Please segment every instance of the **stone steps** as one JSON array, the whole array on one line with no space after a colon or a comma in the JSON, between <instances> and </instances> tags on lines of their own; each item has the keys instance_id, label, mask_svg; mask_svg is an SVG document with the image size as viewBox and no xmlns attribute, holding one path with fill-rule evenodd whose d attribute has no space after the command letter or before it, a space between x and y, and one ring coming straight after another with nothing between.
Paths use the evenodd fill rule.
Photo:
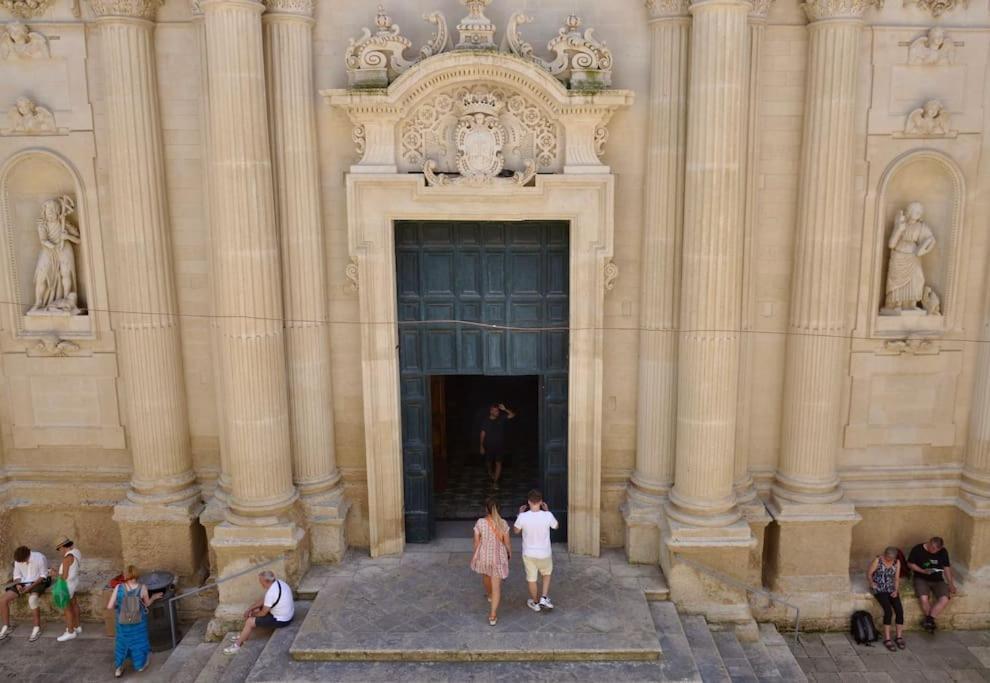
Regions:
<instances>
[{"instance_id":1,"label":"stone steps","mask_svg":"<svg viewBox=\"0 0 990 683\"><path fill-rule=\"evenodd\" d=\"M167 682L184 683L194 683L196 679L216 650L216 643L206 641L208 619L200 619L195 622L183 636L178 645L171 653L160 670L152 678L163 683Z\"/></svg>"}]
</instances>

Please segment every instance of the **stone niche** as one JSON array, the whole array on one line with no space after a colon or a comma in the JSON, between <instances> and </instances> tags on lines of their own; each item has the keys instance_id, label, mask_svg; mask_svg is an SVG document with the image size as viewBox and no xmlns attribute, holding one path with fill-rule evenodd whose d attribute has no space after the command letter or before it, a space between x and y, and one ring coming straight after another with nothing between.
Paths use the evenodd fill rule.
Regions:
<instances>
[{"instance_id":1,"label":"stone niche","mask_svg":"<svg viewBox=\"0 0 990 683\"><path fill-rule=\"evenodd\" d=\"M962 288L959 283L962 259L964 179L961 171L953 160L941 152L926 149L908 152L893 161L883 173L877 201L872 292L870 306L872 311L871 336L899 338L941 335L957 327L962 306ZM886 306L886 292L891 256L890 240L901 212L909 213L909 206L919 203L923 209L922 221L928 226L934 239L934 246L920 258L925 287L931 289L938 301L936 310L922 310L893 314Z\"/></svg>"},{"instance_id":2,"label":"stone niche","mask_svg":"<svg viewBox=\"0 0 990 683\"><path fill-rule=\"evenodd\" d=\"M31 150L15 156L0 171L0 219L3 229L6 270L7 301L15 302L8 309L6 318L18 336L27 337L52 335L87 338L93 335L92 317L87 310L92 290L92 281L84 206L84 196L76 176L67 163L53 153ZM56 303L36 309L36 280L39 261L46 247L42 245L41 237L43 214L47 211L54 221L49 229L56 230L58 224L63 225L69 237L64 251L48 253L48 262L66 261L62 265L50 263L50 272L55 280L59 280L60 267L74 268L69 289L71 297L63 295L59 283Z\"/></svg>"}]
</instances>

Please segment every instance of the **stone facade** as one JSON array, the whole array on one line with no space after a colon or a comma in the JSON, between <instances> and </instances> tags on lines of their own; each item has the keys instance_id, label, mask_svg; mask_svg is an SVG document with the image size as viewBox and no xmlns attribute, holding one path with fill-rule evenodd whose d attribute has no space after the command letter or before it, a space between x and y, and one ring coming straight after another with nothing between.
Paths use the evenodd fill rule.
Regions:
<instances>
[{"instance_id":1,"label":"stone facade","mask_svg":"<svg viewBox=\"0 0 990 683\"><path fill-rule=\"evenodd\" d=\"M638 3L415 0L375 10L362 0L92 0L0 1L0 393L0 559L21 543L43 545L61 527L91 556L172 569L190 583L276 557L290 578L355 546L379 555L400 552L405 544L392 220L570 220L569 544L576 554L623 546L630 561L662 564L679 604L730 620L750 613L740 593L712 586L685 558L797 597L820 620L838 619L853 602L849 576L887 544L907 546L935 533L945 537L969 595L990 593L990 312L986 289L990 216L990 11L985 3L872 3L865 0L648 0ZM218 617L236 616L251 582L232 582L221 591ZM960 613L960 626L982 618Z\"/></svg>"}]
</instances>

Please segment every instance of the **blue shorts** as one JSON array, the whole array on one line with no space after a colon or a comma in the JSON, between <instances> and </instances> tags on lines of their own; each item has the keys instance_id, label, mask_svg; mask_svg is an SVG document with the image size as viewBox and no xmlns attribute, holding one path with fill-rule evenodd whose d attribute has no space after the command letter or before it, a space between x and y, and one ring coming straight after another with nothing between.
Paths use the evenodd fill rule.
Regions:
<instances>
[{"instance_id":1,"label":"blue shorts","mask_svg":"<svg viewBox=\"0 0 990 683\"><path fill-rule=\"evenodd\" d=\"M271 613L266 615L255 618L256 627L271 628L282 628L291 624L291 621L278 621Z\"/></svg>"}]
</instances>

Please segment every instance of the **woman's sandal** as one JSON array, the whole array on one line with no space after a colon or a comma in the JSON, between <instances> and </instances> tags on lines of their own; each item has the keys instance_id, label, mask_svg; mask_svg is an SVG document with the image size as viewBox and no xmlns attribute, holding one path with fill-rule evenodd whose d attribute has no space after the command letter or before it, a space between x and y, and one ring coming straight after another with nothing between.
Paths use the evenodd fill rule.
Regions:
<instances>
[{"instance_id":1,"label":"woman's sandal","mask_svg":"<svg viewBox=\"0 0 990 683\"><path fill-rule=\"evenodd\" d=\"M489 617L488 621L490 626L495 626L497 623L497 616L489 616Z\"/></svg>"},{"instance_id":2,"label":"woman's sandal","mask_svg":"<svg viewBox=\"0 0 990 683\"><path fill-rule=\"evenodd\" d=\"M895 641L897 648L902 650L906 648L906 643L903 637L896 637Z\"/></svg>"},{"instance_id":3,"label":"woman's sandal","mask_svg":"<svg viewBox=\"0 0 990 683\"><path fill-rule=\"evenodd\" d=\"M884 646L891 652L894 652L898 649L895 645L893 640L888 639L883 641Z\"/></svg>"}]
</instances>

